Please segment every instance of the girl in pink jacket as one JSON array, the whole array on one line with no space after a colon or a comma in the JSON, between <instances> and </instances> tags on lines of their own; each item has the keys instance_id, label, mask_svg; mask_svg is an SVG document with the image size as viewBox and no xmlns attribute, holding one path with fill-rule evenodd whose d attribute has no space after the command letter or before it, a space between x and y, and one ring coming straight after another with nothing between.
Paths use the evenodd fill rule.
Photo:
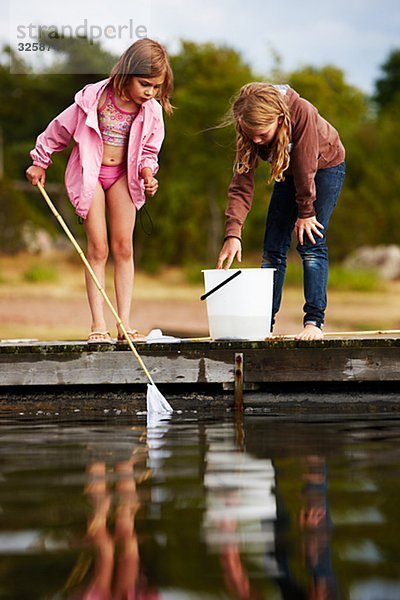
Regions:
<instances>
[{"instance_id":1,"label":"girl in pink jacket","mask_svg":"<svg viewBox=\"0 0 400 600\"><path fill-rule=\"evenodd\" d=\"M159 43L146 38L137 41L126 50L112 70L108 79L86 86L75 95L74 103L54 119L37 139L35 148L30 152L33 163L26 171L29 180L34 186L40 181L44 186L47 168L51 163L51 154L65 149L72 139L76 142L69 159L65 175L65 181L68 195L78 215L83 218L88 242L88 259L103 287L105 283L105 268L109 251L105 212L107 208L111 250L114 261L114 279L118 312L133 342L144 341L144 337L129 325L134 272L133 249L132 239L137 210L145 203L145 195L154 196L159 184L155 178L158 168L158 155L164 136L162 109L172 115L172 107L169 100L172 91L173 77L166 50ZM105 323L103 299L90 277L85 272L87 293L92 319L91 331L87 341L94 343L111 343L111 338ZM118 341L124 341L123 333L118 330Z\"/></svg>"}]
</instances>

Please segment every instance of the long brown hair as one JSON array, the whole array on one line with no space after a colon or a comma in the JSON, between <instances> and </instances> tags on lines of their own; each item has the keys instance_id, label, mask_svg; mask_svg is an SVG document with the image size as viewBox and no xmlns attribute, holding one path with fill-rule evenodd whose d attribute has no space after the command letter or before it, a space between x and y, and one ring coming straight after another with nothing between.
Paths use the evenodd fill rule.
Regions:
<instances>
[{"instance_id":1,"label":"long brown hair","mask_svg":"<svg viewBox=\"0 0 400 600\"><path fill-rule=\"evenodd\" d=\"M270 127L277 119L282 118L270 149L271 170L268 182L284 180L284 172L289 164L289 146L291 134L291 121L289 109L284 95L274 85L261 82L255 82L244 85L240 90L239 94L235 97L225 122L233 123L236 130L236 155L234 169L236 173L245 173L257 166L258 162L257 146L245 132L258 130Z\"/></svg>"},{"instance_id":2,"label":"long brown hair","mask_svg":"<svg viewBox=\"0 0 400 600\"><path fill-rule=\"evenodd\" d=\"M126 89L132 76L153 78L163 76L164 79L157 97L167 114L172 114L173 108L170 102L170 98L173 88L173 75L166 50L161 44L148 38L143 38L132 44L122 55L113 68L110 75L112 84L116 93L124 100L128 100Z\"/></svg>"}]
</instances>

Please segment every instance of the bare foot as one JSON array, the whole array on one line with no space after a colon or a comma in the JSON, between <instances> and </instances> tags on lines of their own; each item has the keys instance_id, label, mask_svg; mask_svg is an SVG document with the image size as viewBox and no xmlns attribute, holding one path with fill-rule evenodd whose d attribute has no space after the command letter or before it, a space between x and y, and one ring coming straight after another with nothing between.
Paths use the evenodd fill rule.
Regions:
<instances>
[{"instance_id":1,"label":"bare foot","mask_svg":"<svg viewBox=\"0 0 400 600\"><path fill-rule=\"evenodd\" d=\"M318 327L314 325L310 324L306 324L308 325L305 325L302 331L297 335L295 339L300 340L320 340L324 338L322 330Z\"/></svg>"}]
</instances>

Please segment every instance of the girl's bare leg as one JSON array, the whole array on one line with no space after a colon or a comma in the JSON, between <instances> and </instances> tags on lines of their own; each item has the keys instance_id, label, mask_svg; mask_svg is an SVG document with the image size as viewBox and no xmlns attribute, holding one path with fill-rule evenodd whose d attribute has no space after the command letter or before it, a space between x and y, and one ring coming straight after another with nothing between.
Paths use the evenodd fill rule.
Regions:
<instances>
[{"instance_id":1,"label":"girl's bare leg","mask_svg":"<svg viewBox=\"0 0 400 600\"><path fill-rule=\"evenodd\" d=\"M133 234L136 216L136 209L132 201L128 190L126 176L123 176L117 181L107 190L106 199L109 219L110 233L110 240L111 250L114 262L114 280L118 312L123 323L128 330L131 329L130 324L130 316L132 297L134 277L133 242Z\"/></svg>"},{"instance_id":2,"label":"girl's bare leg","mask_svg":"<svg viewBox=\"0 0 400 600\"><path fill-rule=\"evenodd\" d=\"M111 497L107 491L106 478L106 468L105 463L98 462L89 466L88 473L90 479L85 491L93 506L93 512L88 521L87 534L87 538L92 544L96 552L95 570L87 589L82 598L97 598L100 600L109 600L111 597L111 588L114 565L114 558L115 544L107 529L107 518L111 504Z\"/></svg>"},{"instance_id":3,"label":"girl's bare leg","mask_svg":"<svg viewBox=\"0 0 400 600\"><path fill-rule=\"evenodd\" d=\"M119 557L116 570L115 585L113 597L114 600L125 600L136 597L134 592L139 576L139 550L137 537L135 529L135 515L139 507L139 503L136 489L136 485L133 472L133 463L129 460L118 464L115 469L119 478L116 484L116 489L118 496L118 504L115 519L115 542L120 545Z\"/></svg>"},{"instance_id":4,"label":"girl's bare leg","mask_svg":"<svg viewBox=\"0 0 400 600\"><path fill-rule=\"evenodd\" d=\"M84 223L87 236L87 254L88 260L100 283L104 288L105 284L105 270L108 254L107 228L105 214L105 194L99 183L97 184L92 203L87 217ZM87 294L92 318L91 331L106 331L107 327L104 314L104 303L103 298L85 268L85 277Z\"/></svg>"}]
</instances>

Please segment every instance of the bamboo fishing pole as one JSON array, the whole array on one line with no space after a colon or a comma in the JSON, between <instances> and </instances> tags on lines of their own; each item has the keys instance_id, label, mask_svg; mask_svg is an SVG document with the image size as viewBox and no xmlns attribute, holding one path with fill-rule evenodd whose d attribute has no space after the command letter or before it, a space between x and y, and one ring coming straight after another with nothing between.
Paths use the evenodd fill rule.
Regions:
<instances>
[{"instance_id":1,"label":"bamboo fishing pole","mask_svg":"<svg viewBox=\"0 0 400 600\"><path fill-rule=\"evenodd\" d=\"M147 368L132 342L132 341L122 321L97 277L86 257L83 251L53 203L41 183L38 182L37 186L53 214L58 221L79 255L86 268L99 291L110 309L128 344L131 350L139 363L151 385L156 386Z\"/></svg>"}]
</instances>

